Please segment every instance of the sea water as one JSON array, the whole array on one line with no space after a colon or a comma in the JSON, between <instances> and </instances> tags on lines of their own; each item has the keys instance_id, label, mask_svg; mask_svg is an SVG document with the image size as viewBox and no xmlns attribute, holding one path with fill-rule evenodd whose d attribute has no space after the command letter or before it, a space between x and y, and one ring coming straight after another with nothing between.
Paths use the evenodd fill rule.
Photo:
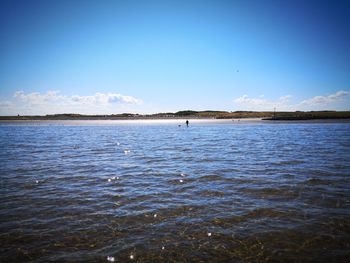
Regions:
<instances>
[{"instance_id":1,"label":"sea water","mask_svg":"<svg viewBox=\"0 0 350 263\"><path fill-rule=\"evenodd\" d=\"M191 121L188 129L183 120L168 121L64 121L42 122L9 122L0 124L0 262L45 262L54 261L85 262L250 262L273 261L286 262L309 261L346 262L350 257L350 123L331 122L325 123L303 122L223 121L219 122Z\"/></svg>"}]
</instances>

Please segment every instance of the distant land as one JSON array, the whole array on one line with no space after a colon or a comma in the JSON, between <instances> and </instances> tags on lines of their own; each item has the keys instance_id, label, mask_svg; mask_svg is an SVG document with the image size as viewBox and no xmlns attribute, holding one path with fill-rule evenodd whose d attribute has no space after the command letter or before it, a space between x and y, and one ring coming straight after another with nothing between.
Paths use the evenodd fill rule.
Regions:
<instances>
[{"instance_id":1,"label":"distant land","mask_svg":"<svg viewBox=\"0 0 350 263\"><path fill-rule=\"evenodd\" d=\"M125 120L138 119L184 119L188 118L195 119L228 119L251 118L261 118L265 120L303 120L326 119L350 119L350 111L307 111L283 112L261 111L237 111L233 112L223 111L211 111L213 110L201 111L185 110L183 111L151 114L140 114L128 113L104 115L87 115L67 113L68 114L38 115L28 115L6 116L0 116L0 121L13 120L120 120L127 119Z\"/></svg>"}]
</instances>

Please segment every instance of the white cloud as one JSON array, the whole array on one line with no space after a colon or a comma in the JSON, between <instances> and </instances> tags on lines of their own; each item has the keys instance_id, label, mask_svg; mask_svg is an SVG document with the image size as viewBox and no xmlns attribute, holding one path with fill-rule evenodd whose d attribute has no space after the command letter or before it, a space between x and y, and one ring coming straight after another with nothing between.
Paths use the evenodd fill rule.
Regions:
<instances>
[{"instance_id":1,"label":"white cloud","mask_svg":"<svg viewBox=\"0 0 350 263\"><path fill-rule=\"evenodd\" d=\"M103 104L116 103L137 104L141 103L142 102L138 99L131 96L127 96L119 94L113 93L96 93L95 95L91 96L73 96L69 98L75 103L92 104Z\"/></svg>"},{"instance_id":2,"label":"white cloud","mask_svg":"<svg viewBox=\"0 0 350 263\"><path fill-rule=\"evenodd\" d=\"M344 100L346 96L350 94L350 92L344 91L341 90L333 94L331 94L327 96L316 96L312 98L305 100L300 103L302 105L310 106L321 105L325 105L325 106L332 103L337 102Z\"/></svg>"},{"instance_id":3,"label":"white cloud","mask_svg":"<svg viewBox=\"0 0 350 263\"><path fill-rule=\"evenodd\" d=\"M270 111L275 108L278 110L294 111L297 110L321 110L330 109L345 110L349 110L350 106L347 102L346 106L346 98L350 93L350 92L341 90L329 95L323 96L317 96L295 103L291 103L292 96L288 95L280 97L279 99L274 101L265 99L261 96L257 98L251 98L246 95L240 97L234 100L235 105L237 105L239 109L243 110Z\"/></svg>"},{"instance_id":4,"label":"white cloud","mask_svg":"<svg viewBox=\"0 0 350 263\"><path fill-rule=\"evenodd\" d=\"M115 93L96 93L95 95L87 96L66 96L60 95L58 91L49 91L43 94L36 92L26 94L22 91L18 91L14 93L14 98L18 99L24 102L30 103L35 105L39 104L43 104L51 102L58 102L64 104L77 104L82 103L80 104L99 105L106 105L112 103L116 103L137 104L142 102L140 100L131 96L127 96Z\"/></svg>"},{"instance_id":5,"label":"white cloud","mask_svg":"<svg viewBox=\"0 0 350 263\"><path fill-rule=\"evenodd\" d=\"M15 98L23 102L28 103L35 105L48 103L50 102L62 100L65 100L69 97L62 96L58 94L60 92L56 91L49 91L45 94L42 94L38 92L35 92L26 94L22 91L18 91L14 93L14 98Z\"/></svg>"},{"instance_id":6,"label":"white cloud","mask_svg":"<svg viewBox=\"0 0 350 263\"><path fill-rule=\"evenodd\" d=\"M22 91L15 91L12 101L0 101L0 114L6 115L19 114L27 114L25 115L37 114L74 113L89 114L107 114L118 113L126 111L133 111L135 106L143 104L141 100L137 98L117 93L97 93L93 95L83 96L76 95L72 96L63 95L58 91L48 91L45 93L34 92L30 93L26 93Z\"/></svg>"},{"instance_id":7,"label":"white cloud","mask_svg":"<svg viewBox=\"0 0 350 263\"><path fill-rule=\"evenodd\" d=\"M276 108L287 110L291 110L290 109L288 105L289 102L292 97L291 95L287 95L279 98L278 100L274 101L269 100L265 99L261 96L257 98L251 98L246 95L244 95L234 100L234 103L242 109L249 110L255 110L259 111L268 110L272 110Z\"/></svg>"}]
</instances>

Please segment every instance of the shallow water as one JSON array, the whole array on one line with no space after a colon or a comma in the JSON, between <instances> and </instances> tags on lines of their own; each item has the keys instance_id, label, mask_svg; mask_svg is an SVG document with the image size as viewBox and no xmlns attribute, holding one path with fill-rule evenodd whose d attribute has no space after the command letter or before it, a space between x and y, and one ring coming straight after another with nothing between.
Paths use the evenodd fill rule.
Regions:
<instances>
[{"instance_id":1,"label":"shallow water","mask_svg":"<svg viewBox=\"0 0 350 263\"><path fill-rule=\"evenodd\" d=\"M191 122L190 128L178 127L178 122L141 122L137 123L109 122L32 122L0 124L0 262L43 262L56 261L107 262L113 258L117 262L135 261L140 262L296 262L304 261L346 262L350 260L350 138L350 123L319 123L223 122L217 123Z\"/></svg>"}]
</instances>

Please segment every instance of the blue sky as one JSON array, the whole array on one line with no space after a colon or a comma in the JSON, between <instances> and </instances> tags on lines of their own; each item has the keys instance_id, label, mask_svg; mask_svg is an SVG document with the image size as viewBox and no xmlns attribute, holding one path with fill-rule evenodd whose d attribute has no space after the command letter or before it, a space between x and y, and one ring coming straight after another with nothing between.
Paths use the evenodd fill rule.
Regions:
<instances>
[{"instance_id":1,"label":"blue sky","mask_svg":"<svg viewBox=\"0 0 350 263\"><path fill-rule=\"evenodd\" d=\"M279 110L320 110L325 109L350 110L350 3L346 1L203 1L62 1L6 1L0 0L0 115L23 114L45 114L69 112L102 114L127 112L148 113L175 111L186 109L201 110L271 110L275 107Z\"/></svg>"}]
</instances>

